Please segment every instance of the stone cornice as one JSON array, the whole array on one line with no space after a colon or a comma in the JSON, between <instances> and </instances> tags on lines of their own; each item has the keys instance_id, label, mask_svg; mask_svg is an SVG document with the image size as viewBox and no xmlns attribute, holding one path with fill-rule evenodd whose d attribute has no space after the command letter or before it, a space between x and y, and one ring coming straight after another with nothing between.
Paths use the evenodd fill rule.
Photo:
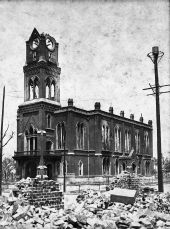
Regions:
<instances>
[{"instance_id":1,"label":"stone cornice","mask_svg":"<svg viewBox=\"0 0 170 229\"><path fill-rule=\"evenodd\" d=\"M46 99L42 98L40 99L36 99L31 101L27 101L22 104L21 104L18 106L19 108L18 112L21 113L31 113L39 110L40 109L46 109L49 111L47 112L52 112L52 114L55 110L60 108L60 103Z\"/></svg>"},{"instance_id":2,"label":"stone cornice","mask_svg":"<svg viewBox=\"0 0 170 229\"><path fill-rule=\"evenodd\" d=\"M40 99L35 99L27 101L26 101L18 106L21 107L23 106L35 104L43 102L44 103L57 106L60 106L60 103L55 101L44 98L38 98Z\"/></svg>"},{"instance_id":3,"label":"stone cornice","mask_svg":"<svg viewBox=\"0 0 170 229\"><path fill-rule=\"evenodd\" d=\"M39 69L45 69L45 70L50 72L47 74L52 74L54 72L58 74L62 73L61 72L61 68L56 65L56 64L45 62L40 62L33 64L25 65L23 68L24 73L31 74L35 74L37 72L38 74Z\"/></svg>"},{"instance_id":4,"label":"stone cornice","mask_svg":"<svg viewBox=\"0 0 170 229\"><path fill-rule=\"evenodd\" d=\"M134 120L124 117L123 117L113 114L100 110L93 110L87 111L83 109L78 108L73 106L67 106L69 107L64 107L54 112L56 114L67 112L73 112L88 116L92 116L97 115L102 116L109 119L116 119L118 121L134 125L147 128L151 130L153 129L152 126L145 123L143 123L139 121Z\"/></svg>"}]
</instances>

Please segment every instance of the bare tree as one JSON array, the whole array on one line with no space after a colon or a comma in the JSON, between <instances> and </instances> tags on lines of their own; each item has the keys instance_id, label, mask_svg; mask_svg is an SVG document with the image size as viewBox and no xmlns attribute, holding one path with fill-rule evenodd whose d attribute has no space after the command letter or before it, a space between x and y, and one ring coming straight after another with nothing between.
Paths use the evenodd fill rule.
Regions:
<instances>
[{"instance_id":1,"label":"bare tree","mask_svg":"<svg viewBox=\"0 0 170 229\"><path fill-rule=\"evenodd\" d=\"M2 166L3 180L6 183L12 181L14 181L16 172L15 163L14 159L13 158L5 157L2 162Z\"/></svg>"},{"instance_id":2,"label":"bare tree","mask_svg":"<svg viewBox=\"0 0 170 229\"><path fill-rule=\"evenodd\" d=\"M1 142L3 142L4 141L6 136L7 136L7 134L9 127L9 123L2 137L2 141L1 140L0 138L0 144L1 146ZM12 131L11 135L9 137L6 141L7 142L3 143L2 147L5 147L12 138L13 138L14 132Z\"/></svg>"},{"instance_id":3,"label":"bare tree","mask_svg":"<svg viewBox=\"0 0 170 229\"><path fill-rule=\"evenodd\" d=\"M3 132L5 133L1 133L0 144L0 150L1 148L0 156L1 160L0 161L0 195L2 195L2 180L3 170L2 161L3 149L9 142L13 137L14 136L14 132L12 130L12 132L8 137L6 140L8 130L9 128L9 123L5 131ZM6 143L3 143L4 142Z\"/></svg>"}]
</instances>

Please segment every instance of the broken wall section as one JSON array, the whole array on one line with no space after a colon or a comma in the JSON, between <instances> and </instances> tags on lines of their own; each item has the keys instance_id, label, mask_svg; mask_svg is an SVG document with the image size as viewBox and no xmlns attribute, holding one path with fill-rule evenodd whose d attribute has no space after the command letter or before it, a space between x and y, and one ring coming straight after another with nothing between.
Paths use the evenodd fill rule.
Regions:
<instances>
[{"instance_id":1,"label":"broken wall section","mask_svg":"<svg viewBox=\"0 0 170 229\"><path fill-rule=\"evenodd\" d=\"M22 196L25 200L29 202L29 204L33 205L36 207L43 206L47 206L52 207L56 209L59 209L64 208L64 204L63 195L61 191L60 192L60 188L59 184L52 180L41 180L33 179L30 181L25 183L23 182L18 182L17 186L19 189Z\"/></svg>"}]
</instances>

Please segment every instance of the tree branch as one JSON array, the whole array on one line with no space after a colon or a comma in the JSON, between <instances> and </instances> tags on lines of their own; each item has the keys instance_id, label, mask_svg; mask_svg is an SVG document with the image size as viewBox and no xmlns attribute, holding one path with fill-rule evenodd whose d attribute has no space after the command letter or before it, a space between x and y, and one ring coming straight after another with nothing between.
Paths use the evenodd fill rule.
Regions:
<instances>
[{"instance_id":1,"label":"tree branch","mask_svg":"<svg viewBox=\"0 0 170 229\"><path fill-rule=\"evenodd\" d=\"M9 128L9 123L7 127L7 128L4 133L2 137L2 139L5 137Z\"/></svg>"},{"instance_id":2,"label":"tree branch","mask_svg":"<svg viewBox=\"0 0 170 229\"><path fill-rule=\"evenodd\" d=\"M8 140L7 141L2 147L6 146L11 139L13 138L14 132L12 130L12 133Z\"/></svg>"}]
</instances>

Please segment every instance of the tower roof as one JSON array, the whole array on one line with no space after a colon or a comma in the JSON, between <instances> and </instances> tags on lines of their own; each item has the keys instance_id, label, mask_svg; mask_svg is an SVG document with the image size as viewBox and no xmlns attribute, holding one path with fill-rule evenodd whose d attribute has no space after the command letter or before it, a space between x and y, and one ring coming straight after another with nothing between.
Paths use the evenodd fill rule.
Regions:
<instances>
[{"instance_id":1,"label":"tower roof","mask_svg":"<svg viewBox=\"0 0 170 229\"><path fill-rule=\"evenodd\" d=\"M30 37L29 40L32 39L37 38L35 37L40 37L40 35L36 28L34 28Z\"/></svg>"}]
</instances>

